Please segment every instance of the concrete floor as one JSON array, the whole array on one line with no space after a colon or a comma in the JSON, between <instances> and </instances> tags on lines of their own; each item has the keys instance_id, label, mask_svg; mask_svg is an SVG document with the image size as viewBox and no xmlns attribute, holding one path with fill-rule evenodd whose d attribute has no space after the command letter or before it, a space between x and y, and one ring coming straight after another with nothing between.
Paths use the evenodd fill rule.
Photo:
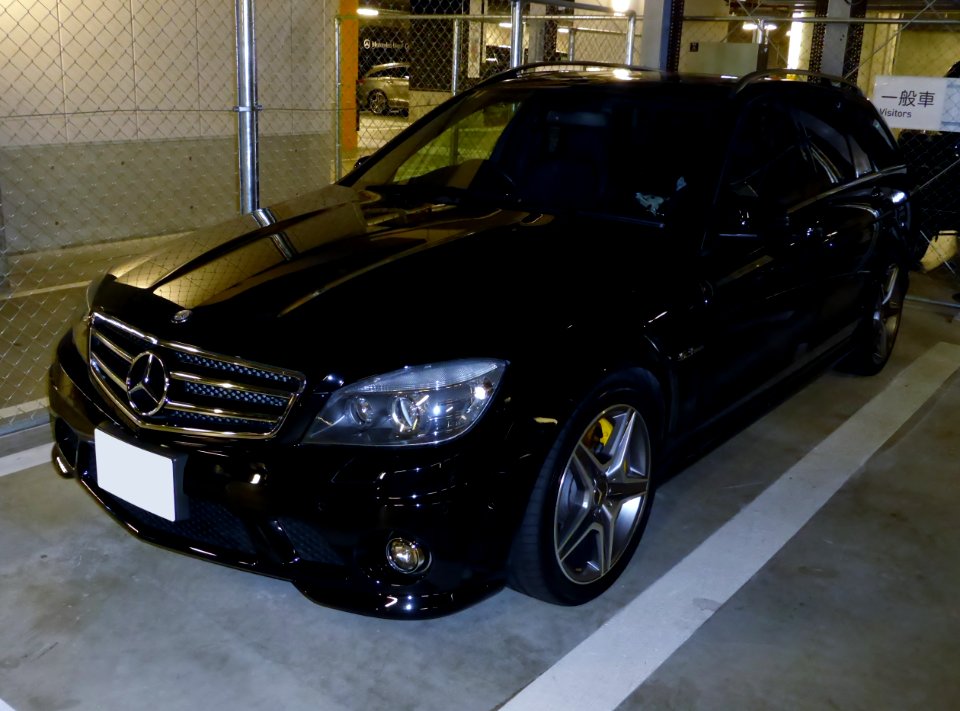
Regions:
<instances>
[{"instance_id":1,"label":"concrete floor","mask_svg":"<svg viewBox=\"0 0 960 711\"><path fill-rule=\"evenodd\" d=\"M675 567L829 436L938 342L960 344L960 327L952 309L911 302L895 356L886 370L874 379L827 373L661 487L644 540L626 573L604 597L580 608L555 608L507 590L457 615L426 622L387 622L313 606L287 584L194 560L138 542L109 520L76 484L59 479L46 464L0 476L0 710L125 709L145 704L168 709L479 709L514 708L641 709L893 708L952 709L960 707L960 516L960 377L955 372L782 548L727 600L640 684L615 703L592 695L615 681L625 654L640 664L659 640L643 641L657 611L631 617L626 649L610 646L608 655L552 680L558 662L586 640L601 638L639 596L658 582L670 581ZM541 703L523 690L540 677L579 689L567 704ZM44 441L43 430L0 438L0 458ZM951 284L921 279L916 288L928 298L949 298Z\"/></svg>"}]
</instances>

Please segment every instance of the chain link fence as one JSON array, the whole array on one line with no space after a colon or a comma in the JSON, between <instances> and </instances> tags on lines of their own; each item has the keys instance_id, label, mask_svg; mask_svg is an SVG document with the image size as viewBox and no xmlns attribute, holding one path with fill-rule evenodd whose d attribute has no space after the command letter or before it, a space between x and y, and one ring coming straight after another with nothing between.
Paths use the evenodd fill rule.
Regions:
<instances>
[{"instance_id":1,"label":"chain link fence","mask_svg":"<svg viewBox=\"0 0 960 711\"><path fill-rule=\"evenodd\" d=\"M337 24L341 48L339 72L344 95L340 112L339 176L349 171L359 157L371 154L415 120L456 93L510 67L512 31L510 14L462 15L414 15L381 11L377 17L342 16ZM628 34L632 26L628 17L614 14L585 14L546 5L531 5L523 19L521 63L579 60L623 63L627 57ZM356 55L348 50L356 46Z\"/></svg>"},{"instance_id":2,"label":"chain link fence","mask_svg":"<svg viewBox=\"0 0 960 711\"><path fill-rule=\"evenodd\" d=\"M233 3L205 0L175 3L153 0L9 0L0 4L0 375L0 433L45 420L45 376L56 341L84 306L85 287L110 265L169 241L185 232L235 216L239 213L237 125L237 24ZM256 14L260 94L260 197L263 205L328 184L333 178L334 85L332 78L335 6L313 0L258 0Z\"/></svg>"}]
</instances>

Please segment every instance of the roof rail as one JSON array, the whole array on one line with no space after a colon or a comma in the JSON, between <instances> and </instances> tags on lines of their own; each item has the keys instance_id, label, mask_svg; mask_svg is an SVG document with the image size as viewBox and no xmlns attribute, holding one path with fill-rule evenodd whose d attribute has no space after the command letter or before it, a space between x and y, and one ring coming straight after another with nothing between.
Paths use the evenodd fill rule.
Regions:
<instances>
[{"instance_id":1,"label":"roof rail","mask_svg":"<svg viewBox=\"0 0 960 711\"><path fill-rule=\"evenodd\" d=\"M635 65L630 65L619 63L608 62L580 61L556 61L552 62L540 62L521 65L515 69L520 73L534 73L537 71L546 71L554 69L570 69L574 68L581 69L601 68L624 69L632 71L651 71L660 72L659 69L651 68Z\"/></svg>"},{"instance_id":2,"label":"roof rail","mask_svg":"<svg viewBox=\"0 0 960 711\"><path fill-rule=\"evenodd\" d=\"M859 96L863 96L861 89L853 82L841 77L807 70L780 68L760 70L745 75L739 79L734 93L738 93L748 86L763 80L775 78L782 80L790 80L790 76L801 77L806 77L808 81L818 80L844 90L853 92Z\"/></svg>"},{"instance_id":3,"label":"roof rail","mask_svg":"<svg viewBox=\"0 0 960 711\"><path fill-rule=\"evenodd\" d=\"M623 69L631 71L638 71L661 72L658 69L626 64L606 62L575 61L571 62L559 61L530 63L507 69L492 76L482 82L484 84L494 80L498 81L506 78L517 77L542 71L573 69L588 70L592 68L598 68Z\"/></svg>"}]
</instances>

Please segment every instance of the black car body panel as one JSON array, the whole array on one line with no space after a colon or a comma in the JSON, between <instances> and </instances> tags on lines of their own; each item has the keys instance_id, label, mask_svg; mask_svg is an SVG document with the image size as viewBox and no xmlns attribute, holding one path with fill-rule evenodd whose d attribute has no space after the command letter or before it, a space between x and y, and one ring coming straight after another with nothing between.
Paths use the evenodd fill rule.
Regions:
<instances>
[{"instance_id":1,"label":"black car body panel","mask_svg":"<svg viewBox=\"0 0 960 711\"><path fill-rule=\"evenodd\" d=\"M717 107L710 136L737 135L740 117L753 97L816 91L787 81L754 89L729 82L634 73L630 82L608 70L509 77L482 85L420 120L338 185L185 237L179 243L115 269L92 289L92 315L64 337L50 371L50 397L60 470L76 477L101 504L134 534L169 548L292 581L311 598L326 604L381 616L422 617L453 611L503 586L511 542L547 453L576 406L597 382L611 373L633 371L650 379L664 412L656 446L664 462L677 450L687 452L720 417L803 368L833 361L848 349L879 279L878 266L909 239L902 174L894 146L886 161L786 207L749 191L724 195L720 176L729 174L729 146L711 137L699 159L683 158L696 171L669 177L679 199L641 191L622 165L612 185L630 184L626 212L601 202L617 190L609 186L585 202L521 182L516 195L469 192L450 181L426 191L383 187L369 177L437 121L485 92L516 92L563 107L580 105L586 96L613 97L612 104L688 95ZM312 444L305 436L326 404L343 385L410 366L476 357L508 364L490 407L468 432L435 445L384 447ZM236 424L189 426L167 415L135 413L123 399L124 373L99 377L90 365L111 338L128 344L127 361L151 349L167 360L196 352L199 372L240 370L254 378L290 373L290 409L250 436L229 436ZM97 427L144 448L186 455L182 482L190 515L169 522L99 488L93 442ZM384 547L393 535L415 539L431 554L424 572L406 575L385 564ZM594 115L576 113L577 130L590 132Z\"/></svg>"}]
</instances>

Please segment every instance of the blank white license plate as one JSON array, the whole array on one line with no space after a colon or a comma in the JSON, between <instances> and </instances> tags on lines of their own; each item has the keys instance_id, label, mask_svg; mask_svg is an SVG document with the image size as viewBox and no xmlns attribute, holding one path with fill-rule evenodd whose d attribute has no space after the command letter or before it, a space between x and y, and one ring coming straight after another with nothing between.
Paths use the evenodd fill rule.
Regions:
<instances>
[{"instance_id":1,"label":"blank white license plate","mask_svg":"<svg viewBox=\"0 0 960 711\"><path fill-rule=\"evenodd\" d=\"M95 448L97 483L100 488L133 505L170 521L186 518L186 498L183 493L183 472L186 456L134 445L99 428L95 431Z\"/></svg>"}]
</instances>

